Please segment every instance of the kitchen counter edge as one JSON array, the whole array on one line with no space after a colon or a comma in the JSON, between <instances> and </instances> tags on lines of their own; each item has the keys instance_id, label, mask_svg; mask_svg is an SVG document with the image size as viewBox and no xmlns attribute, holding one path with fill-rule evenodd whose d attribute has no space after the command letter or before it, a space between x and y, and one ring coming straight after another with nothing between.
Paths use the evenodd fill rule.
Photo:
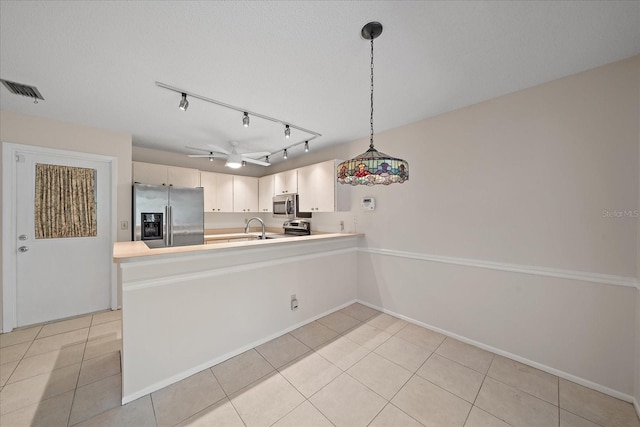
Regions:
<instances>
[{"instance_id":1,"label":"kitchen counter edge","mask_svg":"<svg viewBox=\"0 0 640 427\"><path fill-rule=\"evenodd\" d=\"M184 246L159 248L150 249L144 242L140 241L114 242L113 251L113 261L117 263L124 263L138 260L147 259L151 257L178 254L201 253L204 251L218 251L231 248L268 246L269 247L291 243L300 243L312 241L319 241L329 239L333 239L364 236L364 233L325 233L321 234L314 234L307 236L299 236L288 238L243 241L226 243L208 244Z\"/></svg>"}]
</instances>

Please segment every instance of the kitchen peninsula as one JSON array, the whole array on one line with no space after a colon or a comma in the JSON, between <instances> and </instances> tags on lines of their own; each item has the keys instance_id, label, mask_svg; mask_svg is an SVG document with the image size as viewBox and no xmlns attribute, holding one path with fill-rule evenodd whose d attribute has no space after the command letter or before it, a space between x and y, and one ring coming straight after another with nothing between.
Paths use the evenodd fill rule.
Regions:
<instances>
[{"instance_id":1,"label":"kitchen peninsula","mask_svg":"<svg viewBox=\"0 0 640 427\"><path fill-rule=\"evenodd\" d=\"M305 324L352 302L356 297L356 279L359 233L329 233L298 237L150 249L141 241L115 243L113 257L117 266L119 286L122 292L122 404L126 403L187 377ZM295 311L290 307L293 295L300 303Z\"/></svg>"}]
</instances>

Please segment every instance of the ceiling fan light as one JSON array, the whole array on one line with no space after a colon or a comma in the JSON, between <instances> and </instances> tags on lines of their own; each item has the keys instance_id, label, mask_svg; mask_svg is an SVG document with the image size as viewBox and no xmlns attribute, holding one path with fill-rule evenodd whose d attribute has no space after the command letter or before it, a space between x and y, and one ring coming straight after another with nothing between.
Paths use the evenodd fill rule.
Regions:
<instances>
[{"instance_id":1,"label":"ceiling fan light","mask_svg":"<svg viewBox=\"0 0 640 427\"><path fill-rule=\"evenodd\" d=\"M285 128L284 133L286 139L290 138L290 127L289 125L285 125Z\"/></svg>"},{"instance_id":2,"label":"ceiling fan light","mask_svg":"<svg viewBox=\"0 0 640 427\"><path fill-rule=\"evenodd\" d=\"M237 169L241 167L242 167L242 160L240 155L234 154L229 154L229 155L225 164L225 166L233 169Z\"/></svg>"},{"instance_id":3,"label":"ceiling fan light","mask_svg":"<svg viewBox=\"0 0 640 427\"><path fill-rule=\"evenodd\" d=\"M186 93L182 93L182 97L180 103L179 102L179 107L182 111L186 111L188 108L189 104Z\"/></svg>"},{"instance_id":4,"label":"ceiling fan light","mask_svg":"<svg viewBox=\"0 0 640 427\"><path fill-rule=\"evenodd\" d=\"M270 159L268 155L267 155L265 159L265 162L269 164L270 164Z\"/></svg>"},{"instance_id":5,"label":"ceiling fan light","mask_svg":"<svg viewBox=\"0 0 640 427\"><path fill-rule=\"evenodd\" d=\"M308 153L309 151L309 142L307 141L305 141L304 150L305 153Z\"/></svg>"},{"instance_id":6,"label":"ceiling fan light","mask_svg":"<svg viewBox=\"0 0 640 427\"><path fill-rule=\"evenodd\" d=\"M244 112L243 121L243 126L245 127L249 127L250 123L250 119L248 113L246 112Z\"/></svg>"},{"instance_id":7,"label":"ceiling fan light","mask_svg":"<svg viewBox=\"0 0 640 427\"><path fill-rule=\"evenodd\" d=\"M287 149L284 149L283 156L284 159L287 159L288 157L288 153Z\"/></svg>"}]
</instances>

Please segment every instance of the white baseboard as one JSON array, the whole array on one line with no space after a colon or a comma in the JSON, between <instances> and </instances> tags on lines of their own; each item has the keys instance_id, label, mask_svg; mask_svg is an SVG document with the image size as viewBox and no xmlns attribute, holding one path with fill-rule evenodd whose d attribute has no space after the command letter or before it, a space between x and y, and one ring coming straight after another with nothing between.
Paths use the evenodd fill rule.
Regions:
<instances>
[{"instance_id":1,"label":"white baseboard","mask_svg":"<svg viewBox=\"0 0 640 427\"><path fill-rule=\"evenodd\" d=\"M639 419L640 417L640 405L635 397L633 397L633 403L632 401L635 410L638 417Z\"/></svg>"},{"instance_id":2,"label":"white baseboard","mask_svg":"<svg viewBox=\"0 0 640 427\"><path fill-rule=\"evenodd\" d=\"M122 397L122 405L126 404L151 393L191 376L201 371L212 367L229 359L294 330L318 319L350 305L356 302L355 299L329 310L293 325L254 342L250 343L225 354L205 362L199 365L184 371L162 381L153 384L141 390Z\"/></svg>"},{"instance_id":3,"label":"white baseboard","mask_svg":"<svg viewBox=\"0 0 640 427\"><path fill-rule=\"evenodd\" d=\"M633 403L637 413L640 417L640 409L637 402L633 396L571 374L531 360L526 358L474 340L459 335L443 329L416 320L395 312L377 306L361 300L356 300L361 304L393 316L453 338L463 342L522 363L551 374L603 393L627 402Z\"/></svg>"}]
</instances>

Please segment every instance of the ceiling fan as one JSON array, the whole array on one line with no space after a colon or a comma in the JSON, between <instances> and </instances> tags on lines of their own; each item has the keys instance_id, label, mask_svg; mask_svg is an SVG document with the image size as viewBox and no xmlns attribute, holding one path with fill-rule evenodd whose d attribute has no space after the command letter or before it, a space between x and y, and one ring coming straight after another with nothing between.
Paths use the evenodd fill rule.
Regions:
<instances>
[{"instance_id":1,"label":"ceiling fan","mask_svg":"<svg viewBox=\"0 0 640 427\"><path fill-rule=\"evenodd\" d=\"M232 168L240 168L245 163L251 163L263 166L270 166L270 163L255 159L262 157L267 157L272 153L268 152L259 152L237 153L237 142L233 141L228 143L231 147L231 151L208 143L210 150L194 147L184 147L191 149L208 152L208 154L192 154L187 157L208 158L212 161L216 157L222 157L227 159L225 166Z\"/></svg>"}]
</instances>

